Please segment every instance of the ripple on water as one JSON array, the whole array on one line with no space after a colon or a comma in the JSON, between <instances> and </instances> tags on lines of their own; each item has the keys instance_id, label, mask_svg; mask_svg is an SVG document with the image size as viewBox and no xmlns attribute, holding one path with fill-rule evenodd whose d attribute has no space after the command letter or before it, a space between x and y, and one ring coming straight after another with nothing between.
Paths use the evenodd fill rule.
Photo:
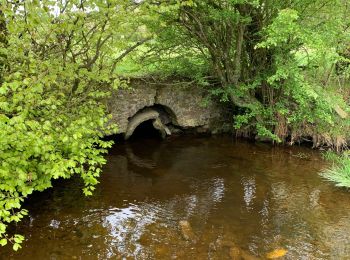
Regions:
<instances>
[{"instance_id":1,"label":"ripple on water","mask_svg":"<svg viewBox=\"0 0 350 260\"><path fill-rule=\"evenodd\" d=\"M25 233L27 240L20 252L14 254L9 247L0 251L0 259L124 259L229 259L238 255L252 258L286 254L284 259L350 259L350 194L334 187L320 178L318 172L324 167L318 152L300 147L273 147L262 144L256 145L240 141L234 141L227 137L209 138L185 137L164 142L152 141L116 145L107 157L108 161L94 196L85 199L80 190L82 186L77 179L57 182L55 189L31 197L26 203L31 215L16 228L16 232ZM194 235L187 236L183 232L189 232Z\"/></svg>"}]
</instances>

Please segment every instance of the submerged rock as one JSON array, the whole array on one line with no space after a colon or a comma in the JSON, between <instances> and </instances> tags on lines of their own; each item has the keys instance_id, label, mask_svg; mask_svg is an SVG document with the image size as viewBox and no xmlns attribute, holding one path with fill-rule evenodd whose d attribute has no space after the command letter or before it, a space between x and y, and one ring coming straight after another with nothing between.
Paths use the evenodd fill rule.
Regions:
<instances>
[{"instance_id":1,"label":"submerged rock","mask_svg":"<svg viewBox=\"0 0 350 260\"><path fill-rule=\"evenodd\" d=\"M232 247L231 246L229 253L232 260L258 260L261 259L244 250L236 246Z\"/></svg>"},{"instance_id":2,"label":"submerged rock","mask_svg":"<svg viewBox=\"0 0 350 260\"><path fill-rule=\"evenodd\" d=\"M232 260L239 260L243 259L241 257L241 252L240 248L236 247L231 247L229 253L230 256Z\"/></svg>"},{"instance_id":3,"label":"submerged rock","mask_svg":"<svg viewBox=\"0 0 350 260\"><path fill-rule=\"evenodd\" d=\"M268 259L275 259L280 258L286 255L287 251L286 249L280 248L278 249L276 249L268 253L266 256Z\"/></svg>"},{"instance_id":4,"label":"submerged rock","mask_svg":"<svg viewBox=\"0 0 350 260\"><path fill-rule=\"evenodd\" d=\"M197 238L193 231L191 226L189 222L186 220L181 220L179 223L179 225L182 235L184 239L192 242L196 242Z\"/></svg>"}]
</instances>

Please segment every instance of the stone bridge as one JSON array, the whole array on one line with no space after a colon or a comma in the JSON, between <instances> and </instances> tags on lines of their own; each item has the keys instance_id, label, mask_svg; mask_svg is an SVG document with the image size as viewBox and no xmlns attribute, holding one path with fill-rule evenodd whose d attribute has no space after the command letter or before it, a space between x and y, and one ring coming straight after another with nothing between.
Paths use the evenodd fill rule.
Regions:
<instances>
[{"instance_id":1,"label":"stone bridge","mask_svg":"<svg viewBox=\"0 0 350 260\"><path fill-rule=\"evenodd\" d=\"M222 132L229 128L228 123L231 120L226 108L221 102L208 101L204 89L192 85L188 87L169 83L160 83L148 82L140 80L132 80L127 88L122 88L114 92L111 99L108 104L109 110L113 117L112 122L117 124L119 133L123 133L126 140L130 137L138 126L146 122L151 122L154 128L158 130L162 137L178 132L183 131L190 130L201 133L217 133Z\"/></svg>"}]
</instances>

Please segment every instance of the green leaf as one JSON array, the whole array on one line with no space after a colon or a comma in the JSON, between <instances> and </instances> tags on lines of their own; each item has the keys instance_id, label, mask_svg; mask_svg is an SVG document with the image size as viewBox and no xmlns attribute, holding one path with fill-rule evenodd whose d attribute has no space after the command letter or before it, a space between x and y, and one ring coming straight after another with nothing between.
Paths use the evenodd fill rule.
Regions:
<instances>
[{"instance_id":1,"label":"green leaf","mask_svg":"<svg viewBox=\"0 0 350 260\"><path fill-rule=\"evenodd\" d=\"M6 238L2 238L4 239L0 239L0 245L3 246L7 245L7 241L8 242Z\"/></svg>"}]
</instances>

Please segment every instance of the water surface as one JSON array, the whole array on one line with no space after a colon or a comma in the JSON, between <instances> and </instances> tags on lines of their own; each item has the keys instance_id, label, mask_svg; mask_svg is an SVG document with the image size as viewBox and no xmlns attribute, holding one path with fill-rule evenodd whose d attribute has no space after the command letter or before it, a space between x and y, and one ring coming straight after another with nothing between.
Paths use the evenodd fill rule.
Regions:
<instances>
[{"instance_id":1,"label":"water surface","mask_svg":"<svg viewBox=\"0 0 350 260\"><path fill-rule=\"evenodd\" d=\"M284 259L350 259L350 192L335 187L319 177L318 172L326 166L318 152L303 147L273 147L263 144L254 144L225 137L200 138L180 137L161 141L150 139L115 145L107 157L108 161L93 197L85 198L81 192L81 183L76 179L55 183L55 188L32 196L25 204L31 215L15 228L27 237L21 251L15 254L8 248L0 248L0 259L208 259L234 259L237 249L244 254L246 259L264 259L269 252L278 249L287 250Z\"/></svg>"}]
</instances>

